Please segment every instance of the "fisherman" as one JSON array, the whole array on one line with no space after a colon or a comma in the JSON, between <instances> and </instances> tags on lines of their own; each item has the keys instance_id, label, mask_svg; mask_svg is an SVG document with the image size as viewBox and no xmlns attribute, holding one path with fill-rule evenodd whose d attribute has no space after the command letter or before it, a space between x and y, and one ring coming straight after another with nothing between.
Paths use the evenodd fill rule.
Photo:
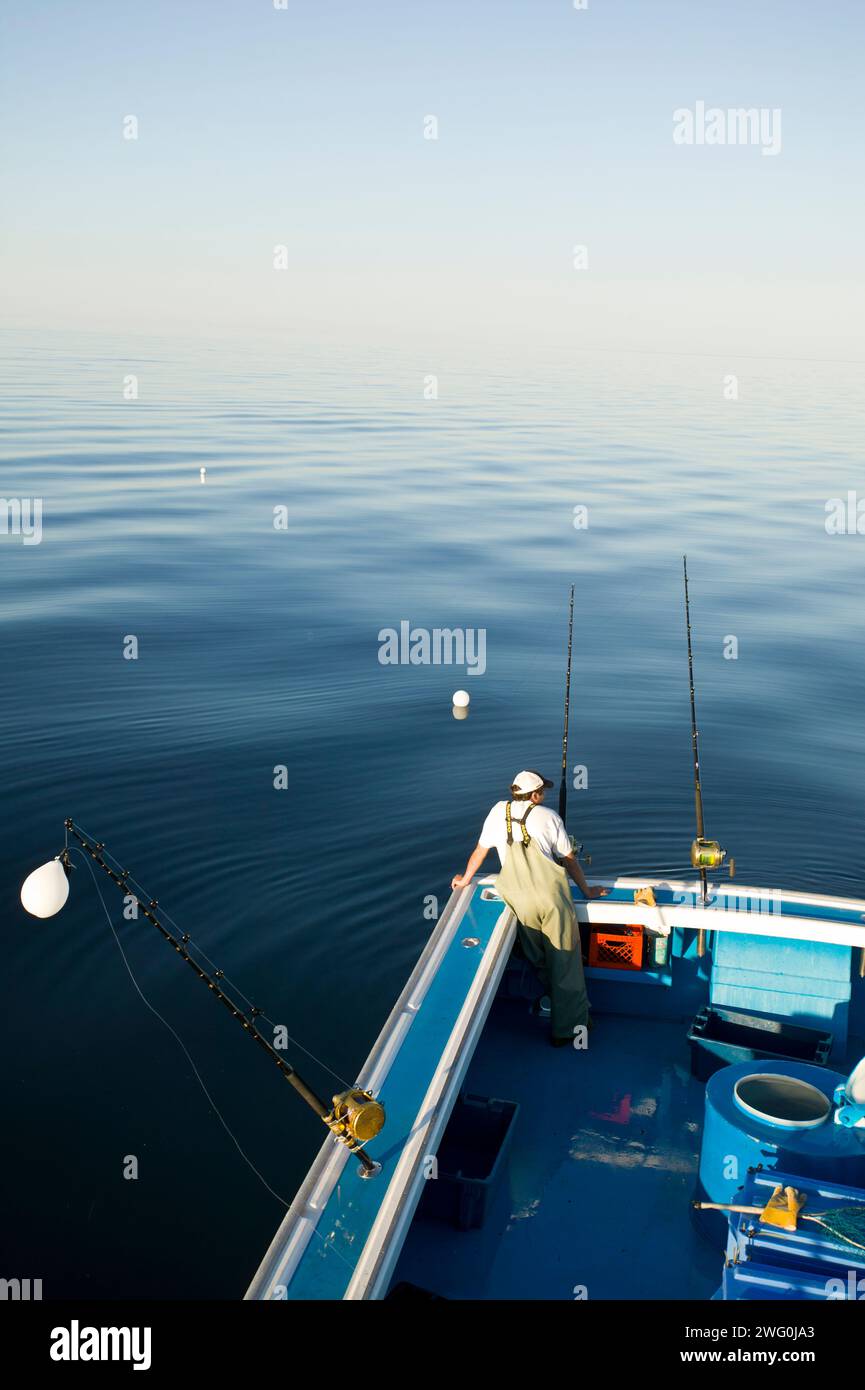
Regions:
<instances>
[{"instance_id":1,"label":"fisherman","mask_svg":"<svg viewBox=\"0 0 865 1390\"><path fill-rule=\"evenodd\" d=\"M560 815L542 805L548 788L554 784L535 770L523 770L514 778L509 801L499 801L489 812L464 873L453 878L452 889L466 888L493 846L497 849L502 869L496 880L497 891L517 917L520 942L527 959L538 971L551 1000L552 1044L561 1047L573 1042L575 1030L579 1025L591 1026L582 961L579 931L567 874L589 900L606 895L608 890L588 885Z\"/></svg>"}]
</instances>

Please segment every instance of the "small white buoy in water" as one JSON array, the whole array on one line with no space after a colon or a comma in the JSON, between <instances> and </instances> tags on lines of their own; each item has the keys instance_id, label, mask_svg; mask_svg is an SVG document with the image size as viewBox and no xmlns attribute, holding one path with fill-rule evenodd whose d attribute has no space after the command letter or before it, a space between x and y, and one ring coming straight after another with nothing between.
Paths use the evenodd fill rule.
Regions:
<instances>
[{"instance_id":1,"label":"small white buoy in water","mask_svg":"<svg viewBox=\"0 0 865 1390\"><path fill-rule=\"evenodd\" d=\"M452 701L454 708L467 708L470 703L470 697L469 693L463 690L457 690L453 696Z\"/></svg>"},{"instance_id":2,"label":"small white buoy in water","mask_svg":"<svg viewBox=\"0 0 865 1390\"><path fill-rule=\"evenodd\" d=\"M55 915L64 906L69 894L69 882L62 864L57 858L35 870L26 878L21 890L21 903L31 915L44 919Z\"/></svg>"},{"instance_id":3,"label":"small white buoy in water","mask_svg":"<svg viewBox=\"0 0 865 1390\"><path fill-rule=\"evenodd\" d=\"M200 469L200 480L203 485L206 480L206 467L202 466Z\"/></svg>"}]
</instances>

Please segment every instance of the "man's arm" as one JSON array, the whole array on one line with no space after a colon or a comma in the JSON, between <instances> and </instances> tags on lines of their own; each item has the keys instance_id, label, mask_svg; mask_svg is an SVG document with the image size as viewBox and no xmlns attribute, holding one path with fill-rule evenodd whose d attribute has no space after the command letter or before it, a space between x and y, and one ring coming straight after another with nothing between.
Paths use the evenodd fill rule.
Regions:
<instances>
[{"instance_id":1,"label":"man's arm","mask_svg":"<svg viewBox=\"0 0 865 1390\"><path fill-rule=\"evenodd\" d=\"M478 844L473 851L463 875L455 875L451 884L452 889L461 889L467 886L479 869L488 854L489 850Z\"/></svg>"},{"instance_id":2,"label":"man's arm","mask_svg":"<svg viewBox=\"0 0 865 1390\"><path fill-rule=\"evenodd\" d=\"M607 895L608 889L601 887L590 887L587 882L578 859L572 854L562 858L562 864L571 878L587 899L593 899Z\"/></svg>"}]
</instances>

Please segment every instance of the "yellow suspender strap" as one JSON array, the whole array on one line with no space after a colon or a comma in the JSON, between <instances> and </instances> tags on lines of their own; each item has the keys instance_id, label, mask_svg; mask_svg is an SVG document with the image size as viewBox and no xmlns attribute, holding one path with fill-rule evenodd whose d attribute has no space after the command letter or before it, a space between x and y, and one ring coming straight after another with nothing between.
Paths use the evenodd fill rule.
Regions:
<instances>
[{"instance_id":1,"label":"yellow suspender strap","mask_svg":"<svg viewBox=\"0 0 865 1390\"><path fill-rule=\"evenodd\" d=\"M513 842L511 808L511 801L506 802L505 817L506 821L507 843L509 847ZM522 820L518 821L521 830L523 846L527 848L531 843L531 839L524 824L533 808L533 804L527 810Z\"/></svg>"}]
</instances>

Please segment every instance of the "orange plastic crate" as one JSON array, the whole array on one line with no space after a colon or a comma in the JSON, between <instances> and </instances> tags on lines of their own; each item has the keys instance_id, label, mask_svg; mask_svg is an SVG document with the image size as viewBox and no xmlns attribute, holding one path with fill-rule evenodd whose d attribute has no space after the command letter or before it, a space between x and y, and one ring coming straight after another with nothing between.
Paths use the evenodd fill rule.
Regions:
<instances>
[{"instance_id":1,"label":"orange plastic crate","mask_svg":"<svg viewBox=\"0 0 865 1390\"><path fill-rule=\"evenodd\" d=\"M590 966L610 969L637 970L642 969L644 952L644 937L642 925L627 925L625 926L591 930L588 962Z\"/></svg>"}]
</instances>

